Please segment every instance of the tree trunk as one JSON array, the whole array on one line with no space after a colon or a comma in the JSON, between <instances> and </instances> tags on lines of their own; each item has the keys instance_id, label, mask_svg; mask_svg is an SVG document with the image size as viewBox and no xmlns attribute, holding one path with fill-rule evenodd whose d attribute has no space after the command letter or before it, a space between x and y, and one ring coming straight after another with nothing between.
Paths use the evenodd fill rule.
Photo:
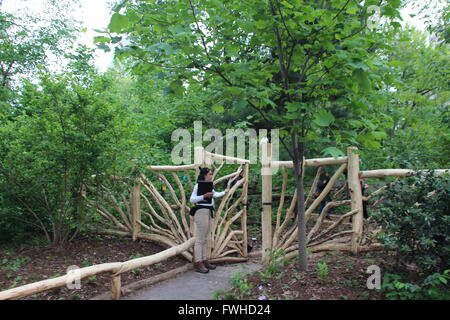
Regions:
<instances>
[{"instance_id":1,"label":"tree trunk","mask_svg":"<svg viewBox=\"0 0 450 320\"><path fill-rule=\"evenodd\" d=\"M304 147L304 143L303 141L299 143L297 133L292 133L292 140L294 152L294 157L293 161L295 174L296 185L297 193L298 193L296 209L298 225L298 231L299 265L298 264L299 271L307 271L307 237L306 233L305 212L304 185L303 187L303 175Z\"/></svg>"}]
</instances>

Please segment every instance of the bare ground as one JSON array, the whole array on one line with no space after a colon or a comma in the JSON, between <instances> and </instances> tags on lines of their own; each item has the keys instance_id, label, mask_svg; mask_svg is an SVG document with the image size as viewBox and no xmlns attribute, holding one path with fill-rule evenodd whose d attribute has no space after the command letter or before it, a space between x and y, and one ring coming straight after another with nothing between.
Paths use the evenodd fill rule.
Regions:
<instances>
[{"instance_id":1,"label":"bare ground","mask_svg":"<svg viewBox=\"0 0 450 320\"><path fill-rule=\"evenodd\" d=\"M112 262L122 262L135 258L154 254L167 249L154 243L142 240L133 241L128 238L121 238L110 236L88 236L76 240L62 247L46 246L25 246L18 249L0 250L0 291L54 277L65 275L68 267L74 265L80 268L96 264ZM88 299L110 290L110 274L104 273L81 280L81 289L68 289L64 287L51 290L25 298L27 300L61 300ZM122 286L131 283L157 275L184 265L188 262L178 255L160 263L121 274Z\"/></svg>"}]
</instances>

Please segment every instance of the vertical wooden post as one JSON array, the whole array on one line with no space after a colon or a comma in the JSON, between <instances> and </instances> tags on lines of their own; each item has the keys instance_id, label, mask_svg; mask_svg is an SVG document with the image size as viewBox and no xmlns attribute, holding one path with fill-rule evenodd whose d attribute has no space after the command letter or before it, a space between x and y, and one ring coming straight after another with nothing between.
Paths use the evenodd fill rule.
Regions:
<instances>
[{"instance_id":1,"label":"vertical wooden post","mask_svg":"<svg viewBox=\"0 0 450 320\"><path fill-rule=\"evenodd\" d=\"M352 231L353 231L351 243L352 251L355 255L359 250L359 240L362 235L363 223L363 214L362 197L362 193L359 176L359 156L352 151L358 149L355 147L350 147L347 149L348 157L348 184L351 200L351 210L359 209L358 211L352 218Z\"/></svg>"},{"instance_id":2,"label":"vertical wooden post","mask_svg":"<svg viewBox=\"0 0 450 320\"><path fill-rule=\"evenodd\" d=\"M120 298L121 294L121 275L116 275L118 276L112 276L111 279L111 299L116 300L117 300Z\"/></svg>"},{"instance_id":3,"label":"vertical wooden post","mask_svg":"<svg viewBox=\"0 0 450 320\"><path fill-rule=\"evenodd\" d=\"M272 181L271 158L272 152L271 148L271 144L265 141L261 143L261 156L262 154L261 162L262 166L261 170L262 182L262 262L268 262L270 252L272 248Z\"/></svg>"},{"instance_id":4,"label":"vertical wooden post","mask_svg":"<svg viewBox=\"0 0 450 320\"><path fill-rule=\"evenodd\" d=\"M132 224L133 229L132 236L133 241L137 240L137 235L140 233L141 229L141 223L140 225L141 219L140 197L141 191L141 184L139 180L140 179L136 179L132 189L132 197L131 201L132 219L133 219Z\"/></svg>"},{"instance_id":5,"label":"vertical wooden post","mask_svg":"<svg viewBox=\"0 0 450 320\"><path fill-rule=\"evenodd\" d=\"M243 213L241 221L243 234L243 252L245 257L249 256L248 255L248 236L247 229L248 199L248 195L249 173L249 163L245 163L247 164L244 164L243 176L244 180L243 190L244 194L243 203Z\"/></svg>"},{"instance_id":6,"label":"vertical wooden post","mask_svg":"<svg viewBox=\"0 0 450 320\"><path fill-rule=\"evenodd\" d=\"M83 183L81 187L81 197L85 198L87 193L86 192L86 185Z\"/></svg>"}]
</instances>

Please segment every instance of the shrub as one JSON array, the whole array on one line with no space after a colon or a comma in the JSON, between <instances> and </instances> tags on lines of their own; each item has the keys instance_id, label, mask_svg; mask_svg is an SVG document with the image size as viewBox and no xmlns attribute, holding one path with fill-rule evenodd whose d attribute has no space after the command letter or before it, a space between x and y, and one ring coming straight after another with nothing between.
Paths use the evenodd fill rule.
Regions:
<instances>
[{"instance_id":1,"label":"shrub","mask_svg":"<svg viewBox=\"0 0 450 320\"><path fill-rule=\"evenodd\" d=\"M381 290L384 295L389 299L394 300L405 300L422 299L445 300L450 299L450 292L448 289L448 280L450 280L449 270L447 270L442 273L435 273L428 276L423 280L416 283L411 283L398 274L386 273L383 278L383 282Z\"/></svg>"},{"instance_id":2,"label":"shrub","mask_svg":"<svg viewBox=\"0 0 450 320\"><path fill-rule=\"evenodd\" d=\"M250 293L252 288L253 288L253 284L246 278L244 273L240 272L236 272L230 280L230 283L233 288L237 291L240 298Z\"/></svg>"},{"instance_id":3,"label":"shrub","mask_svg":"<svg viewBox=\"0 0 450 320\"><path fill-rule=\"evenodd\" d=\"M381 196L387 197L382 203L379 211L372 214L374 219L382 228L379 238L387 250L395 252L396 258L396 268L398 272L406 264L416 264L418 273L424 275L443 271L449 268L450 254L450 236L448 226L450 222L450 176L446 174L440 177L435 177L432 171L424 173L417 173L388 186L386 193Z\"/></svg>"},{"instance_id":4,"label":"shrub","mask_svg":"<svg viewBox=\"0 0 450 320\"><path fill-rule=\"evenodd\" d=\"M61 245L86 229L88 215L82 195L83 184L90 179L91 175L105 172L114 166L116 156L120 152L115 148L120 138L118 131L118 106L104 93L112 84L111 80L101 75L84 73L85 78L79 79L77 69L60 75L43 73L35 80L39 83L23 82L14 113L8 114L8 120L0 123L0 234L6 233L8 237L0 236L2 242L23 238L23 234L33 237L40 231L48 241ZM79 58L81 63L86 60Z\"/></svg>"},{"instance_id":5,"label":"shrub","mask_svg":"<svg viewBox=\"0 0 450 320\"><path fill-rule=\"evenodd\" d=\"M324 261L322 261L317 263L316 270L318 279L323 283L324 283L327 281L328 273L329 273L327 263Z\"/></svg>"}]
</instances>

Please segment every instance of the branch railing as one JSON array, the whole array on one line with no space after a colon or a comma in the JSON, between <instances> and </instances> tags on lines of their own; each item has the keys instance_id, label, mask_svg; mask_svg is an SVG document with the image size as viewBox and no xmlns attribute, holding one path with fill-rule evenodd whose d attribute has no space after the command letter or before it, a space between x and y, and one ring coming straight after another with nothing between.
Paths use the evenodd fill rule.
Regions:
<instances>
[{"instance_id":1,"label":"branch railing","mask_svg":"<svg viewBox=\"0 0 450 320\"><path fill-rule=\"evenodd\" d=\"M100 264L82 268L70 271L68 274L56 278L44 280L14 288L0 292L0 300L20 299L32 295L56 288L62 287L77 280L81 280L88 277L104 273L110 273L111 279L111 298L116 300L120 298L121 294L121 274L140 268L152 265L163 261L177 255L181 254L193 246L195 242L195 238L191 238L182 244L173 247L152 255L134 259L123 262L116 262Z\"/></svg>"},{"instance_id":2,"label":"branch railing","mask_svg":"<svg viewBox=\"0 0 450 320\"><path fill-rule=\"evenodd\" d=\"M123 262L106 263L78 269L77 278L81 279L102 273L111 273L111 295L113 299L119 299L121 294L121 273L158 263L176 255L183 255L188 261L192 261L194 244L193 219L188 214L189 208L187 204L186 188L192 192L193 184L191 174L198 175L199 164L213 166L214 185L227 181L227 187L231 189L222 199L212 221L211 234L208 240L208 250L211 261L244 261L248 260L247 243L247 219L249 160L220 155L207 152L199 146L195 150L196 164L180 166L149 166L148 169L156 175L160 183L168 190L170 197L164 197L152 181L144 174L132 179L133 184L130 190L127 184L131 180L126 178L110 177L110 179L122 187L121 191L116 188L109 188L100 183L97 187L85 186L83 193L89 207L94 208L101 218L98 222L104 227L95 230L104 233L122 235L131 235L134 240L140 238L158 242L170 248L156 254ZM366 245L362 244L364 223L360 178L406 177L415 171L406 169L392 169L359 171L360 160L353 147L349 147L346 157L310 159L303 161L305 167L319 167L305 202L305 216L306 222L315 217L307 236L308 248L313 252L332 250L350 251L354 253L382 249L381 243ZM282 249L288 258L296 256L298 246L294 243L297 236L297 219L294 212L298 194L294 191L288 208L284 210L288 177L285 169L293 167L293 161L272 161L271 156L272 152L270 143L262 142L262 247L263 261L267 261L270 251ZM0 292L0 300L21 298L66 285L74 277L72 273L57 278L40 281ZM312 213L327 196L346 169L347 177L344 185L335 193L335 199L348 187L350 199L336 200L327 203L318 215ZM276 214L275 221L272 221L272 168L281 168L282 180L280 199ZM340 165L318 197L313 200L313 193L317 186L323 166ZM331 221L326 221L325 217L330 210L340 206L350 206L350 210ZM241 165L235 172L216 178L226 161ZM188 183L185 187L177 174L181 172ZM176 185L175 189L164 173L169 173ZM233 196L239 187L243 190L235 200ZM385 186L372 193L368 198L383 191ZM450 170L435 170L438 176ZM231 186L232 181L239 176L243 177ZM240 230L234 225L240 219ZM95 195L98 201L91 199L89 195ZM219 167L214 166L217 161L221 163ZM148 231L143 233L142 228Z\"/></svg>"},{"instance_id":3,"label":"branch railing","mask_svg":"<svg viewBox=\"0 0 450 320\"><path fill-rule=\"evenodd\" d=\"M176 255L181 255L189 261L193 261L193 249L195 240L193 218L189 215L188 196L193 190L195 178L199 172L199 165L209 165L213 168L214 186L226 181L230 191L221 200L212 222L211 233L208 242L209 261L224 261L236 262L248 260L247 243L247 217L249 160L229 157L208 152L198 146L195 150L196 163L191 165L171 166L148 166L149 174L156 176L153 180L144 173L135 178L129 178L110 176L105 179L98 179L96 185L84 185L82 193L88 206L98 213L98 218L94 219L97 226L90 229L99 233L126 236L131 236L133 240L142 239L153 241L170 248L156 254L123 262L108 263L77 269L77 278L81 279L102 273L111 273L111 291L113 299L119 299L121 284L120 275L125 272L160 262ZM0 292L0 300L21 298L65 285L74 275L68 274L57 278L40 281ZM226 162L240 164L235 172L219 177L219 173ZM239 197L234 197L235 193L240 187L241 191ZM181 172L186 183L178 177ZM230 185L239 176L243 178ZM235 225L240 219L240 229ZM222 162L217 168L215 162ZM107 181L110 185L106 186Z\"/></svg>"},{"instance_id":4,"label":"branch railing","mask_svg":"<svg viewBox=\"0 0 450 320\"><path fill-rule=\"evenodd\" d=\"M369 230L364 230L363 198L360 179L367 178L398 177L406 177L415 171L407 169L391 169L360 171L360 160L355 147L348 147L346 157L330 158L306 159L303 162L304 167L319 167L305 201L305 220L309 229L307 236L307 247L312 252L336 250L345 251L356 253L365 251L382 249L382 245L376 242L364 243L365 235ZM297 202L297 190L295 190L290 198L289 206L285 209L287 193L288 176L286 172L286 168L293 168L293 161L272 161L272 147L270 143L262 142L262 218L262 261L268 261L271 251L283 250L288 258L298 256L298 246L295 242L298 234L297 219L295 215L295 209ZM272 200L272 189L273 169L281 169L282 181L278 207L274 216ZM312 199L324 167L339 165L339 166L317 198ZM346 178L343 184L334 194L332 201L328 202L318 214L313 213L322 202L326 200L334 188L339 178L344 173ZM350 207L348 211L341 215L334 215L332 221L324 220L330 209L345 206ZM349 199L337 200L347 188ZM367 197L368 199L383 191L384 186ZM434 170L438 176L449 170ZM309 223L313 217L316 220Z\"/></svg>"},{"instance_id":5,"label":"branch railing","mask_svg":"<svg viewBox=\"0 0 450 320\"><path fill-rule=\"evenodd\" d=\"M198 174L199 166L208 165L213 168L214 186L224 182L231 191L220 199L218 207L211 225L211 235L208 241L208 254L211 261L247 261L247 216L249 160L225 156L208 152L201 147L195 147L195 164L178 166L147 166L148 174L142 174L138 177L131 179L112 177L112 186L108 188L102 183L97 183L97 186L86 186L85 197L89 206L96 210L102 219L97 221L100 226L96 228L96 232L120 235L131 235L134 241L139 238L154 241L168 247L177 245L186 241L194 235L194 220L189 214L190 207L189 197L194 187L195 178ZM238 168L234 172L221 176L220 173L226 162L238 164ZM189 261L193 260L193 248L181 254ZM231 183L239 176L242 178L231 187ZM236 198L237 189L242 190ZM219 166L215 166L217 162L221 162Z\"/></svg>"}]
</instances>

